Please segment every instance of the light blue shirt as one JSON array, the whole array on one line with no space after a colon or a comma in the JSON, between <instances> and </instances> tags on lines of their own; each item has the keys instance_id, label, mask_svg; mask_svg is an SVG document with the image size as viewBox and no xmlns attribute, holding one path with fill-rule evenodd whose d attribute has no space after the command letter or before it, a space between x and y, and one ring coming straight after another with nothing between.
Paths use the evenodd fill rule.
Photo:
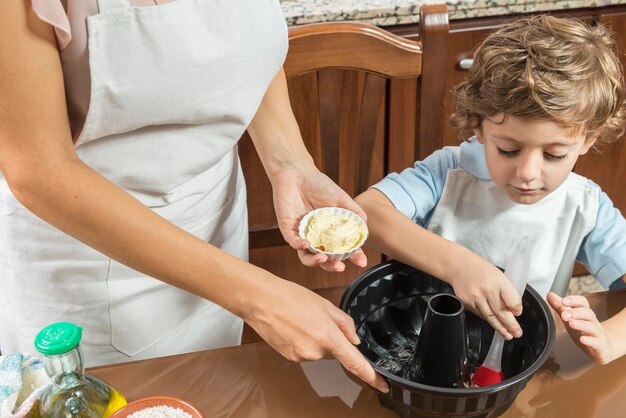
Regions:
<instances>
[{"instance_id":1,"label":"light blue shirt","mask_svg":"<svg viewBox=\"0 0 626 418\"><path fill-rule=\"evenodd\" d=\"M572 236L584 229L584 233L580 239L572 241L578 247L570 250L572 260L551 261L552 265L560 263L566 266L558 270L566 270L573 265L574 259L582 263L595 278L606 288L626 273L626 220L599 186L587 178L571 173L563 185L542 200L553 199L552 195L559 194L565 188L569 188L568 193L584 194L586 198L577 200L578 206L572 222L557 222L551 223L557 235L561 237ZM416 162L414 166L399 173L390 174L372 187L384 193L399 211L422 226L432 230L431 219L446 191L446 181L452 172L461 172L472 177L474 182L483 184L486 188L487 192L479 197L485 205L490 205L491 200L501 202L504 194L492 183L486 164L484 146L474 139L457 147L446 147L435 152L424 160ZM489 233L482 230L465 231L451 239L469 247L495 264L504 267L501 259L493 260L490 254L484 254L480 251L490 251L483 247L471 248L478 235L484 235ZM533 211L538 216L544 216L538 204L530 205L516 205L508 197L509 204L525 211L524 219L533 220ZM567 258L568 251L564 250L556 255L561 258ZM507 235L509 230L492 235L489 239L494 239L494 235ZM561 283L561 289L552 289L562 294L564 289ZM571 205L571 201L563 200L563 205ZM559 272L563 275L569 275L571 271ZM484 219L486 225L491 219ZM557 278L554 273L551 282ZM439 233L436 226L434 232Z\"/></svg>"}]
</instances>

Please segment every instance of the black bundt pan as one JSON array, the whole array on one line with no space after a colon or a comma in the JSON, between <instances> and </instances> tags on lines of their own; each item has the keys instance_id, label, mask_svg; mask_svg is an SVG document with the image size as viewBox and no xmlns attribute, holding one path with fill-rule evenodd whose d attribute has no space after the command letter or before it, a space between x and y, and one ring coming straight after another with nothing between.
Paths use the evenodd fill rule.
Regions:
<instances>
[{"instance_id":1,"label":"black bundt pan","mask_svg":"<svg viewBox=\"0 0 626 418\"><path fill-rule=\"evenodd\" d=\"M411 359L413 352L399 352L399 346L413 347L418 340L428 300L432 296L439 293L454 293L452 287L445 282L397 261L388 261L371 268L357 277L344 292L339 306L353 318L361 343L359 348L375 369L386 378L390 386L388 394L378 393L381 404L393 410L403 418L424 417L496 417L505 412L536 371L547 360L555 339L555 325L549 306L533 288L528 285L523 296L523 314L517 318L523 330L523 337L505 342L502 365L505 380L496 385L476 388L447 388L424 385L404 379L401 371ZM487 353L493 337L493 328L485 321L466 310L466 323L469 364L472 374L482 362Z\"/></svg>"}]
</instances>

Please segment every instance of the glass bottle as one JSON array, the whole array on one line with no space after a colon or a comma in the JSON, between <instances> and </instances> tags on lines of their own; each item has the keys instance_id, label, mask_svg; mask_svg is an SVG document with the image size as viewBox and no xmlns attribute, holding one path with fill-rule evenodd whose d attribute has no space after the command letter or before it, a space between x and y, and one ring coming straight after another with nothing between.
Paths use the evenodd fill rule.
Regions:
<instances>
[{"instance_id":1,"label":"glass bottle","mask_svg":"<svg viewBox=\"0 0 626 418\"><path fill-rule=\"evenodd\" d=\"M107 418L114 412L126 404L125 398L115 389L97 378L85 373L84 368L83 354L79 344L82 337L82 328L72 323L64 322L60 322L49 325L40 331L35 340L35 347L44 357L45 369L50 378L52 383L42 396L39 407L39 414L41 418Z\"/></svg>"}]
</instances>

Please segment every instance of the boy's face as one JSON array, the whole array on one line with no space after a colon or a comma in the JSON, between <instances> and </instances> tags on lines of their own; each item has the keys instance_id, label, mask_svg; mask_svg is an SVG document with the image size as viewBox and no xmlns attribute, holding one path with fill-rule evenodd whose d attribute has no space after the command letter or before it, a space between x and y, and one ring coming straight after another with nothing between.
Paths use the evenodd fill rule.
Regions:
<instances>
[{"instance_id":1,"label":"boy's face","mask_svg":"<svg viewBox=\"0 0 626 418\"><path fill-rule=\"evenodd\" d=\"M494 183L513 201L520 204L534 204L559 187L565 180L573 168L579 156L585 154L593 144L594 140L586 140L584 133L577 133L572 129L548 120L527 120L508 115L498 114L483 121L480 129L475 130L478 141L485 146L487 167ZM504 120L502 124L494 123Z\"/></svg>"}]
</instances>

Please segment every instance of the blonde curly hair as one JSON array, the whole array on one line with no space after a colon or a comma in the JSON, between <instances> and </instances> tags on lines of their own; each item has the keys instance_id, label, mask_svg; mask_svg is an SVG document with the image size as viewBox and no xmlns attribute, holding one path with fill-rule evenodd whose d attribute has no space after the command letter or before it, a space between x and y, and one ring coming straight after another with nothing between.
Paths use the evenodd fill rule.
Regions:
<instances>
[{"instance_id":1,"label":"blonde curly hair","mask_svg":"<svg viewBox=\"0 0 626 418\"><path fill-rule=\"evenodd\" d=\"M588 139L596 139L595 147L604 145L620 137L624 131L624 93L622 67L615 53L616 45L611 33L603 25L589 26L576 19L557 18L546 15L538 15L512 21L487 37L476 50L468 78L453 89L456 111L450 118L451 125L458 130L463 138L471 136L485 118L501 113L525 119L541 119L550 120L585 133Z\"/></svg>"}]
</instances>

